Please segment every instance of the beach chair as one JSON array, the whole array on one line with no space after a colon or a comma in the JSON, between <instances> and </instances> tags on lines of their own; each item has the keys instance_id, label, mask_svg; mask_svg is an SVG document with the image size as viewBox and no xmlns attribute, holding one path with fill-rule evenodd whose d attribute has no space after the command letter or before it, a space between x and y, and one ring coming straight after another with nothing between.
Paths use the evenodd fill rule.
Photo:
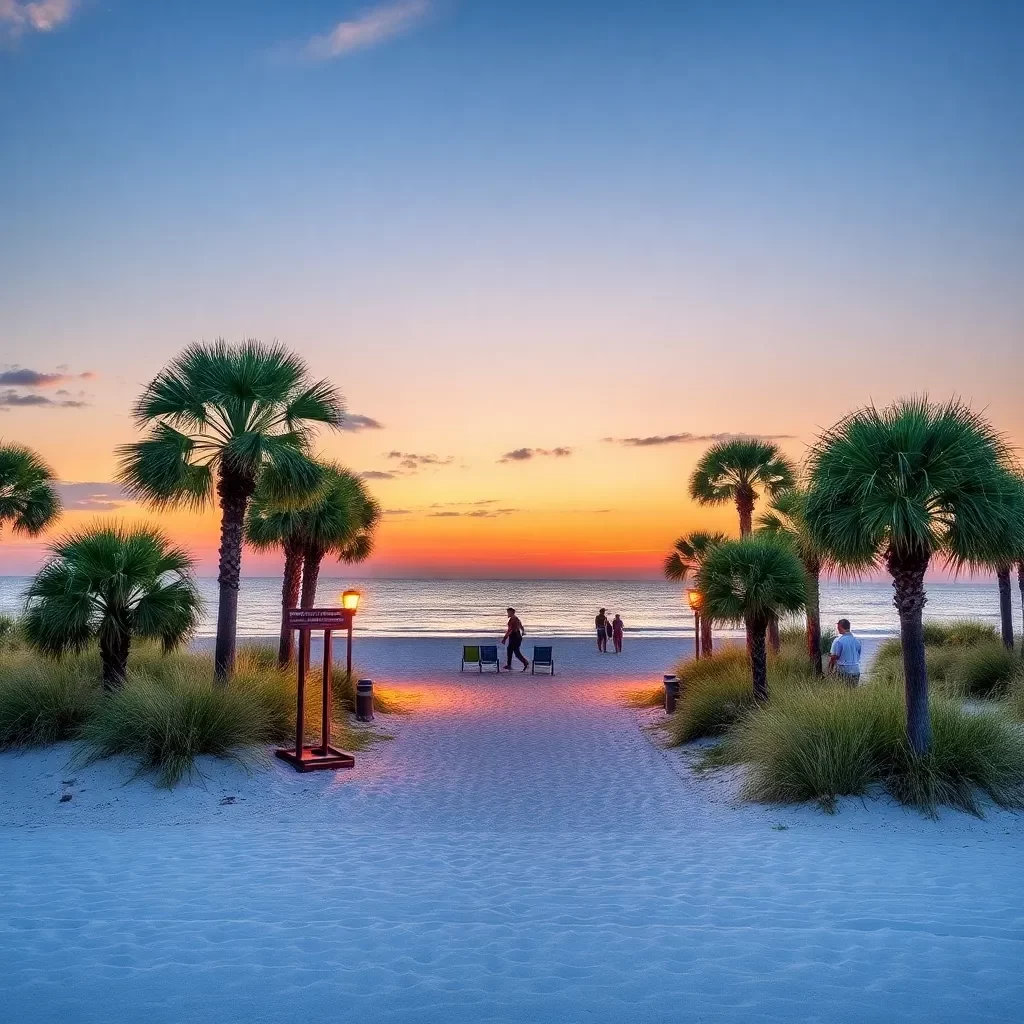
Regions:
<instances>
[{"instance_id":1,"label":"beach chair","mask_svg":"<svg viewBox=\"0 0 1024 1024\"><path fill-rule=\"evenodd\" d=\"M533 656L531 666L531 674L535 674L535 670L538 665L549 669L552 676L554 673L553 648L550 646L535 646L533 649Z\"/></svg>"},{"instance_id":2,"label":"beach chair","mask_svg":"<svg viewBox=\"0 0 1024 1024\"><path fill-rule=\"evenodd\" d=\"M485 645L480 647L480 672L485 667L493 667L496 672L500 672L500 668L497 645Z\"/></svg>"},{"instance_id":3,"label":"beach chair","mask_svg":"<svg viewBox=\"0 0 1024 1024\"><path fill-rule=\"evenodd\" d=\"M462 661L460 671L464 671L466 665L477 665L478 671L482 671L480 652L480 647L473 645L463 645Z\"/></svg>"}]
</instances>

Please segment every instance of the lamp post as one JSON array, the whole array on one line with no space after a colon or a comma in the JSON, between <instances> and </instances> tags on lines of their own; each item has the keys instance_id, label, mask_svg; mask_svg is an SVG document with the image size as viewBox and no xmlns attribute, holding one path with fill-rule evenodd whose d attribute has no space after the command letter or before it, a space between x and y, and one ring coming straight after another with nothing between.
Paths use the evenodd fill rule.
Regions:
<instances>
[{"instance_id":1,"label":"lamp post","mask_svg":"<svg viewBox=\"0 0 1024 1024\"><path fill-rule=\"evenodd\" d=\"M687 599L690 607L694 614L695 640L695 660L700 660L701 656L701 635L700 631L701 621L701 612L704 602L704 596L700 591L693 589L687 590Z\"/></svg>"},{"instance_id":2,"label":"lamp post","mask_svg":"<svg viewBox=\"0 0 1024 1024\"><path fill-rule=\"evenodd\" d=\"M353 625L354 618L359 606L361 594L358 590L348 589L341 595L341 602L344 609L350 612L347 631L347 677L351 681L352 671L352 647Z\"/></svg>"}]
</instances>

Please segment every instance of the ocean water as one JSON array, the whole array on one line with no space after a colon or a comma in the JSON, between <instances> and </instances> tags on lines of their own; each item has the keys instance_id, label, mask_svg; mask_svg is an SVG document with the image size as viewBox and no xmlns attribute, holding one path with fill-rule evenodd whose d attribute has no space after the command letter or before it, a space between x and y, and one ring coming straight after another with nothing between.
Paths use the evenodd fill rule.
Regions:
<instances>
[{"instance_id":1,"label":"ocean water","mask_svg":"<svg viewBox=\"0 0 1024 1024\"><path fill-rule=\"evenodd\" d=\"M630 637L665 637L693 635L693 622L682 587L663 581L569 580L336 579L320 578L319 605L334 604L347 586L355 586L363 593L356 627L362 635L384 637L495 637L504 631L506 606L515 606L529 634L551 637L589 635L599 606L621 615ZM893 635L898 627L890 583L869 581L841 582L825 580L821 589L822 623L830 624L840 617L850 618L855 632L867 637ZM998 625L998 598L994 580L929 582L925 619L945 620L971 618ZM274 635L280 621L280 580L276 578L245 578L239 601L239 635L247 637ZM16 614L22 606L26 577L0 577L0 613ZM205 637L214 635L217 594L216 580L204 577L199 582L207 607L197 635ZM1021 621L1019 594L1014 586L1015 620L1019 629Z\"/></svg>"}]
</instances>

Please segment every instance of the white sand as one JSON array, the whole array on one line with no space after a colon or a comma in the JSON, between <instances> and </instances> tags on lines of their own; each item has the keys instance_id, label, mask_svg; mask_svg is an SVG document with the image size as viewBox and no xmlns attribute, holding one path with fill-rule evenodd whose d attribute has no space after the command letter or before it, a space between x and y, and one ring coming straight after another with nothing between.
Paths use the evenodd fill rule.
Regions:
<instances>
[{"instance_id":1,"label":"white sand","mask_svg":"<svg viewBox=\"0 0 1024 1024\"><path fill-rule=\"evenodd\" d=\"M126 766L114 763L68 770L68 749L0 757L0 964L0 1004L4 1020L107 1022L278 1021L324 1016L350 1021L1005 1021L1019 1019L1024 986L1023 818L993 811L984 822L949 811L935 823L881 801L847 803L835 818L810 809L737 806L729 782L694 778L680 753L659 749L640 726L658 714L626 711L614 699L623 686L657 682L679 649L668 641L634 642L622 657L597 655L588 642L559 640L557 676L458 674L456 645L439 641L361 641L356 660L377 682L421 695L415 716L381 723L396 739L360 756L354 773L299 776L275 761L248 772L235 764L205 763L206 783L165 793L143 780L124 785Z\"/></svg>"}]
</instances>

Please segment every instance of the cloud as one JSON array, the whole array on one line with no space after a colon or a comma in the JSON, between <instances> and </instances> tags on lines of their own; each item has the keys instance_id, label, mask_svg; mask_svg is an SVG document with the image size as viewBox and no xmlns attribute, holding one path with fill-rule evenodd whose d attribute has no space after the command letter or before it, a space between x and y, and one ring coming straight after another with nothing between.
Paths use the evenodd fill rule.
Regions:
<instances>
[{"instance_id":1,"label":"cloud","mask_svg":"<svg viewBox=\"0 0 1024 1024\"><path fill-rule=\"evenodd\" d=\"M351 19L340 21L327 33L312 37L302 49L302 55L309 60L324 61L346 56L356 51L372 47L411 30L429 14L432 6L430 0L393 0L367 9Z\"/></svg>"},{"instance_id":2,"label":"cloud","mask_svg":"<svg viewBox=\"0 0 1024 1024\"><path fill-rule=\"evenodd\" d=\"M70 408L82 408L87 407L88 403L81 400L64 398L59 400L53 399L43 395L31 393L23 394L8 388L0 393L0 409L8 409L18 407L43 407Z\"/></svg>"},{"instance_id":3,"label":"cloud","mask_svg":"<svg viewBox=\"0 0 1024 1024\"><path fill-rule=\"evenodd\" d=\"M517 508L502 508L498 509L484 508L475 508L477 509L460 511L452 510L440 511L429 513L429 517L438 518L452 518L456 517L473 518L495 518L515 514L521 510Z\"/></svg>"},{"instance_id":4,"label":"cloud","mask_svg":"<svg viewBox=\"0 0 1024 1024\"><path fill-rule=\"evenodd\" d=\"M46 388L77 380L91 380L95 378L96 374L90 370L79 374L68 374L63 367L59 372L50 373L14 366L6 370L0 371L0 386L14 386L30 388Z\"/></svg>"},{"instance_id":5,"label":"cloud","mask_svg":"<svg viewBox=\"0 0 1024 1024\"><path fill-rule=\"evenodd\" d=\"M52 31L70 19L79 4L77 0L0 0L0 36L15 40L30 32L48 33Z\"/></svg>"},{"instance_id":6,"label":"cloud","mask_svg":"<svg viewBox=\"0 0 1024 1024\"><path fill-rule=\"evenodd\" d=\"M383 515L388 516L399 516L412 514L413 510L405 508L396 508L392 509L383 509Z\"/></svg>"},{"instance_id":7,"label":"cloud","mask_svg":"<svg viewBox=\"0 0 1024 1024\"><path fill-rule=\"evenodd\" d=\"M563 446L551 449L531 448L520 448L505 453L497 462L504 463L526 461L538 457L553 457L558 458L567 457L572 454L572 448Z\"/></svg>"},{"instance_id":8,"label":"cloud","mask_svg":"<svg viewBox=\"0 0 1024 1024\"><path fill-rule=\"evenodd\" d=\"M769 441L790 439L795 435L781 434L753 434L728 432L708 434L696 434L685 432L683 433L620 438L610 437L601 438L604 442L617 444L627 447L651 447L684 443L705 443L732 440L749 439Z\"/></svg>"},{"instance_id":9,"label":"cloud","mask_svg":"<svg viewBox=\"0 0 1024 1024\"><path fill-rule=\"evenodd\" d=\"M346 414L343 419L340 425L340 429L344 431L353 432L364 430L376 430L383 429L383 424L374 418L357 414Z\"/></svg>"},{"instance_id":10,"label":"cloud","mask_svg":"<svg viewBox=\"0 0 1024 1024\"><path fill-rule=\"evenodd\" d=\"M362 472L358 475L364 480L388 480L395 479L399 474L387 471L371 470Z\"/></svg>"},{"instance_id":11,"label":"cloud","mask_svg":"<svg viewBox=\"0 0 1024 1024\"><path fill-rule=\"evenodd\" d=\"M131 500L122 485L114 482L63 482L56 485L65 509L70 510L95 510L110 511L122 506Z\"/></svg>"},{"instance_id":12,"label":"cloud","mask_svg":"<svg viewBox=\"0 0 1024 1024\"><path fill-rule=\"evenodd\" d=\"M393 450L384 454L387 459L398 461L400 468L409 472L414 472L424 466L445 466L454 462L454 456L441 457L434 454L424 454L410 453Z\"/></svg>"}]
</instances>

